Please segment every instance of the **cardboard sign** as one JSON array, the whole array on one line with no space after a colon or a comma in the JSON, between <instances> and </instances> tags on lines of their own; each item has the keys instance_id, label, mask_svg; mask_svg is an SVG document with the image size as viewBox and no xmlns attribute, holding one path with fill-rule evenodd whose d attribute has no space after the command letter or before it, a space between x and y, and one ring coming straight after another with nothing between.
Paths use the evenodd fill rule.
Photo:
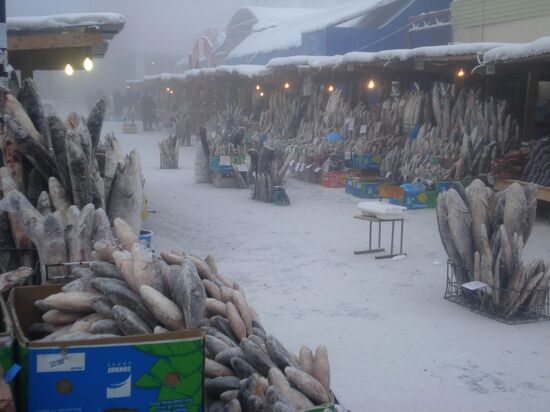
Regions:
<instances>
[{"instance_id":1,"label":"cardboard sign","mask_svg":"<svg viewBox=\"0 0 550 412\"><path fill-rule=\"evenodd\" d=\"M364 124L360 126L360 134L366 134L367 130L367 126L368 125Z\"/></svg>"},{"instance_id":2,"label":"cardboard sign","mask_svg":"<svg viewBox=\"0 0 550 412\"><path fill-rule=\"evenodd\" d=\"M236 166L238 171L241 172L248 172L249 170L248 166L245 164L237 164Z\"/></svg>"},{"instance_id":3,"label":"cardboard sign","mask_svg":"<svg viewBox=\"0 0 550 412\"><path fill-rule=\"evenodd\" d=\"M350 118L349 120L348 127L348 131L353 131L355 126L355 120L354 118Z\"/></svg>"},{"instance_id":4,"label":"cardboard sign","mask_svg":"<svg viewBox=\"0 0 550 412\"><path fill-rule=\"evenodd\" d=\"M220 166L231 166L231 157L229 156L220 156Z\"/></svg>"},{"instance_id":5,"label":"cardboard sign","mask_svg":"<svg viewBox=\"0 0 550 412\"><path fill-rule=\"evenodd\" d=\"M470 291L475 291L489 286L485 283L478 281L472 281L470 282L469 282L462 284L462 288L463 288Z\"/></svg>"},{"instance_id":6,"label":"cardboard sign","mask_svg":"<svg viewBox=\"0 0 550 412\"><path fill-rule=\"evenodd\" d=\"M351 158L351 152L345 152L344 155L345 160L350 160Z\"/></svg>"},{"instance_id":7,"label":"cardboard sign","mask_svg":"<svg viewBox=\"0 0 550 412\"><path fill-rule=\"evenodd\" d=\"M319 173L321 171L321 167L318 167L314 169L315 174L316 173Z\"/></svg>"}]
</instances>

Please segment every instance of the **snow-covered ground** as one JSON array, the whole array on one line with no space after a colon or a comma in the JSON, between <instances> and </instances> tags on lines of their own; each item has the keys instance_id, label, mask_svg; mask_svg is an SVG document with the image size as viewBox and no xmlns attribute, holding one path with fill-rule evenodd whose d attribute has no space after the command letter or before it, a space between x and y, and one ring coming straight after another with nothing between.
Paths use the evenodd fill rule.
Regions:
<instances>
[{"instance_id":1,"label":"snow-covered ground","mask_svg":"<svg viewBox=\"0 0 550 412\"><path fill-rule=\"evenodd\" d=\"M238 281L244 288L248 299L257 309L266 328L295 353L303 343L313 348L322 343L328 347L331 364L333 389L345 406L353 411L548 411L550 407L550 322L517 326L505 325L470 312L464 308L444 300L446 256L439 238L434 210L411 211L407 213L404 248L408 255L404 260L376 260L370 255L355 256L352 251L365 248L368 241L368 224L354 219L356 199L339 189L329 189L293 180L288 181L287 190L293 205L283 207L251 201L247 190L217 189L207 184L195 184L193 179L195 147L182 147L179 170L159 170L158 133L122 135L120 123L109 123L105 128L116 132L125 151L136 147L141 156L151 214L144 226L154 231L154 245L157 250L181 249L202 256L213 254L221 272ZM527 257L550 257L550 224L539 221L526 248Z\"/></svg>"}]
</instances>

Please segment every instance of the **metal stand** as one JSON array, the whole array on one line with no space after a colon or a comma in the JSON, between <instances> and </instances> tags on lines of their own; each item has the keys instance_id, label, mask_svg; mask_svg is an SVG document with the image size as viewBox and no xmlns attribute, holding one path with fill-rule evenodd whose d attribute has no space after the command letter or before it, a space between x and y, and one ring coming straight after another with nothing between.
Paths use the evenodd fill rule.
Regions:
<instances>
[{"instance_id":1,"label":"metal stand","mask_svg":"<svg viewBox=\"0 0 550 412\"><path fill-rule=\"evenodd\" d=\"M369 221L369 248L366 250L358 251L354 251L354 255L377 253L385 251L386 249L381 247L381 237L382 233L381 228L382 223L386 222L391 223L391 235L390 254L375 256L376 259L387 259L402 255L406 256L406 253L403 253L403 242L404 222L404 218L379 219L379 217L359 215L354 217L355 219ZM394 253L395 222L400 222L399 253ZM372 249L372 223L378 223L378 248Z\"/></svg>"}]
</instances>

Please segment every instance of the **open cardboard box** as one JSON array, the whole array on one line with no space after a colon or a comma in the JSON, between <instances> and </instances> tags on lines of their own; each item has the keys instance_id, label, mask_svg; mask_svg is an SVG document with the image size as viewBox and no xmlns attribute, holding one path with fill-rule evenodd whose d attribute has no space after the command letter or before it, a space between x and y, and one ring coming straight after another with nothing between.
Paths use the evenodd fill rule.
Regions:
<instances>
[{"instance_id":1,"label":"open cardboard box","mask_svg":"<svg viewBox=\"0 0 550 412\"><path fill-rule=\"evenodd\" d=\"M15 287L10 294L9 309L12 313L17 344L17 357L22 369L18 378L19 410L32 412L45 411L96 411L123 412L178 411L203 412L204 344L201 329L152 335L122 337L105 339L58 342L43 342L31 341L25 336L31 324L41 321L40 315L34 307L34 302L60 291L61 285Z\"/></svg>"}]
</instances>

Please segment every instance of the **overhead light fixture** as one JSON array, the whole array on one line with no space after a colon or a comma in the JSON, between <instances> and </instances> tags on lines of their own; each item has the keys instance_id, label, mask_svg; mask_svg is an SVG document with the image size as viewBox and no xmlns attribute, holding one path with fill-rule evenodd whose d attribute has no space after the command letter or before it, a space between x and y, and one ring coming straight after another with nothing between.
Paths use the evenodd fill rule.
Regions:
<instances>
[{"instance_id":1,"label":"overhead light fixture","mask_svg":"<svg viewBox=\"0 0 550 412\"><path fill-rule=\"evenodd\" d=\"M264 91L260 92L260 96L263 97L264 97L264 92L262 92Z\"/></svg>"},{"instance_id":2,"label":"overhead light fixture","mask_svg":"<svg viewBox=\"0 0 550 412\"><path fill-rule=\"evenodd\" d=\"M170 90L170 94L174 94L174 91L172 90Z\"/></svg>"},{"instance_id":3,"label":"overhead light fixture","mask_svg":"<svg viewBox=\"0 0 550 412\"><path fill-rule=\"evenodd\" d=\"M328 87L328 91L332 93L334 91L334 87L333 85L329 85Z\"/></svg>"},{"instance_id":4,"label":"overhead light fixture","mask_svg":"<svg viewBox=\"0 0 550 412\"><path fill-rule=\"evenodd\" d=\"M373 82L375 81L371 79L370 81L369 79L368 86L367 84L368 89L374 89L376 86L375 82Z\"/></svg>"},{"instance_id":5,"label":"overhead light fixture","mask_svg":"<svg viewBox=\"0 0 550 412\"><path fill-rule=\"evenodd\" d=\"M256 90L259 90L257 91L261 90L261 87L258 83L256 86Z\"/></svg>"},{"instance_id":6,"label":"overhead light fixture","mask_svg":"<svg viewBox=\"0 0 550 412\"><path fill-rule=\"evenodd\" d=\"M170 88L168 86L166 89L166 92L170 92Z\"/></svg>"},{"instance_id":7,"label":"overhead light fixture","mask_svg":"<svg viewBox=\"0 0 550 412\"><path fill-rule=\"evenodd\" d=\"M65 67L64 72L65 70L65 72L68 76L72 76L74 74L74 70L72 66L69 64L68 63Z\"/></svg>"},{"instance_id":8,"label":"overhead light fixture","mask_svg":"<svg viewBox=\"0 0 550 412\"><path fill-rule=\"evenodd\" d=\"M461 67L457 73L457 76L460 77L464 77L465 75L465 73L463 69Z\"/></svg>"},{"instance_id":9,"label":"overhead light fixture","mask_svg":"<svg viewBox=\"0 0 550 412\"><path fill-rule=\"evenodd\" d=\"M92 60L88 57L86 57L83 63L83 66L86 71L90 71L93 69L94 65Z\"/></svg>"},{"instance_id":10,"label":"overhead light fixture","mask_svg":"<svg viewBox=\"0 0 550 412\"><path fill-rule=\"evenodd\" d=\"M289 82L285 82L283 87L288 90L290 88L290 84Z\"/></svg>"}]
</instances>

